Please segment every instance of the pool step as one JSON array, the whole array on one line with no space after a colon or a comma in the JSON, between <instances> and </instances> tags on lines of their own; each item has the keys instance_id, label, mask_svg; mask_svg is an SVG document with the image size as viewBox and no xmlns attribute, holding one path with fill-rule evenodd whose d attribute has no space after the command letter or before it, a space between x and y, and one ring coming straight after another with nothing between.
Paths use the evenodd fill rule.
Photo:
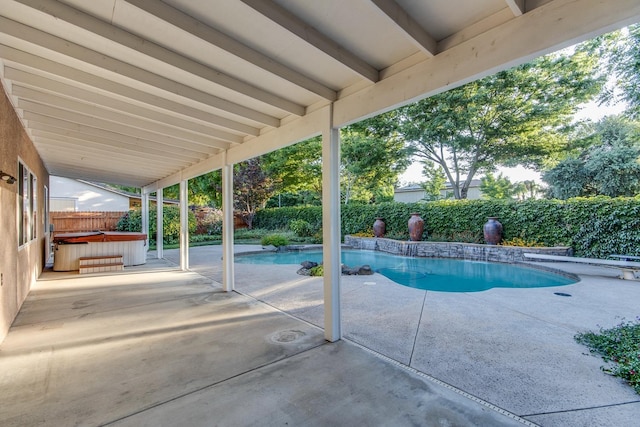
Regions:
<instances>
[{"instance_id":1,"label":"pool step","mask_svg":"<svg viewBox=\"0 0 640 427\"><path fill-rule=\"evenodd\" d=\"M103 272L116 271L120 271L124 270L123 255L113 255L111 256L81 257L79 259L79 273L82 274Z\"/></svg>"}]
</instances>

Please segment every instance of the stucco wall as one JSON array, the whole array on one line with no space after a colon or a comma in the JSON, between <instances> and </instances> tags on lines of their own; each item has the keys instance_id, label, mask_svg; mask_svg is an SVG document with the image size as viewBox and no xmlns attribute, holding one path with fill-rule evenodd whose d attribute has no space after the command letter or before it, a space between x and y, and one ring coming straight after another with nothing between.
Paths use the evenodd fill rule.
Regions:
<instances>
[{"instance_id":1,"label":"stucco wall","mask_svg":"<svg viewBox=\"0 0 640 427\"><path fill-rule=\"evenodd\" d=\"M18 312L32 285L43 269L46 243L44 218L45 195L44 186L49 186L49 176L34 146L30 141L3 90L0 90L0 169L17 178L19 158L37 178L36 238L23 246L18 246L18 217L17 206L18 183L10 184L0 180L0 321L0 342L3 340L11 324Z\"/></svg>"}]
</instances>

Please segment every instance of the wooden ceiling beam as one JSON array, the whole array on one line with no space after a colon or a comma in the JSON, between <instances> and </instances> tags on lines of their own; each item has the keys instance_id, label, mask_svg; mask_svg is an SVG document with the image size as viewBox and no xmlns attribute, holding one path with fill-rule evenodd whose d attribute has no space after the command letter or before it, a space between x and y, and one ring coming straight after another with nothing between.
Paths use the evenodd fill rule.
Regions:
<instances>
[{"instance_id":1,"label":"wooden ceiling beam","mask_svg":"<svg viewBox=\"0 0 640 427\"><path fill-rule=\"evenodd\" d=\"M334 101L337 97L337 92L313 79L302 74L276 61L264 54L195 19L187 14L163 2L155 0L124 0L149 14L198 38L240 58L249 63L329 101Z\"/></svg>"},{"instance_id":2,"label":"wooden ceiling beam","mask_svg":"<svg viewBox=\"0 0 640 427\"><path fill-rule=\"evenodd\" d=\"M268 126L275 127L280 126L280 120L275 117L197 89L111 57L104 53L96 51L52 35L40 30L4 17L0 16L0 32L27 42L33 45L56 53L111 73L117 76L153 87L162 91L173 94L232 115Z\"/></svg>"},{"instance_id":3,"label":"wooden ceiling beam","mask_svg":"<svg viewBox=\"0 0 640 427\"><path fill-rule=\"evenodd\" d=\"M241 0L246 4L267 18L334 59L364 78L374 83L379 80L379 71L362 59L354 55L310 25L306 23L287 10L271 0Z\"/></svg>"},{"instance_id":4,"label":"wooden ceiling beam","mask_svg":"<svg viewBox=\"0 0 640 427\"><path fill-rule=\"evenodd\" d=\"M429 56L434 56L437 52L437 41L397 3L393 0L371 0L374 5L400 29L425 53Z\"/></svg>"},{"instance_id":5,"label":"wooden ceiling beam","mask_svg":"<svg viewBox=\"0 0 640 427\"><path fill-rule=\"evenodd\" d=\"M226 88L269 105L298 116L304 115L305 107L221 72L133 34L57 1L47 0L15 0L21 3L57 19L88 31L114 43L121 45L161 62L165 63L199 77L209 82Z\"/></svg>"},{"instance_id":6,"label":"wooden ceiling beam","mask_svg":"<svg viewBox=\"0 0 640 427\"><path fill-rule=\"evenodd\" d=\"M44 74L56 76L63 79L70 84L81 85L91 90L98 90L159 109L168 111L185 117L194 119L232 131L247 135L257 136L260 132L258 128L193 107L124 85L41 57L33 54L0 44L0 57L7 62L18 64ZM5 78L10 79L10 69L7 67Z\"/></svg>"}]
</instances>

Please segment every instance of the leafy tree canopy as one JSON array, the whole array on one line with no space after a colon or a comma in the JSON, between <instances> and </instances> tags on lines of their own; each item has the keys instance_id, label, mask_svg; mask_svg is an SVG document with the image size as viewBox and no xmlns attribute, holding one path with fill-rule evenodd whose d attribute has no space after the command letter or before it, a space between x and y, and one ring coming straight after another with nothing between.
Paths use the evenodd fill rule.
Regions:
<instances>
[{"instance_id":1,"label":"leafy tree canopy","mask_svg":"<svg viewBox=\"0 0 640 427\"><path fill-rule=\"evenodd\" d=\"M426 194L425 199L429 201L436 200L443 198L441 191L445 186L447 179L441 167L430 161L424 161L423 166L422 175L428 179L421 185Z\"/></svg>"},{"instance_id":2,"label":"leafy tree canopy","mask_svg":"<svg viewBox=\"0 0 640 427\"><path fill-rule=\"evenodd\" d=\"M393 119L397 124L395 130L406 142L417 157L440 165L452 186L456 198L466 198L468 187L476 173L494 171L498 165L510 166L521 165L540 169L548 155L564 149L567 143L565 135L577 106L597 95L603 85L603 78L594 75L598 57L578 48L571 54L553 54L434 96L397 110Z\"/></svg>"},{"instance_id":3,"label":"leafy tree canopy","mask_svg":"<svg viewBox=\"0 0 640 427\"><path fill-rule=\"evenodd\" d=\"M234 183L234 208L241 213L243 220L251 230L253 223L253 219L258 208L263 208L266 202L274 194L274 186L273 181L265 172L261 166L261 159L257 157L240 163L235 166L233 179Z\"/></svg>"},{"instance_id":4,"label":"leafy tree canopy","mask_svg":"<svg viewBox=\"0 0 640 427\"><path fill-rule=\"evenodd\" d=\"M615 78L615 86L604 92L601 101L606 102L612 101L617 102L622 101L628 104L627 114L632 118L640 119L640 48L640 24L636 24L623 29L594 39L591 43L594 49L599 49L605 59L605 69Z\"/></svg>"},{"instance_id":5,"label":"leafy tree canopy","mask_svg":"<svg viewBox=\"0 0 640 427\"><path fill-rule=\"evenodd\" d=\"M367 202L388 200L393 198L393 188L399 175L409 166L409 154L402 140L394 136L384 115L381 115L341 129L341 172L342 198L345 203L354 200ZM309 199L309 192L314 192L321 197L322 185L322 143L319 136L300 143L275 151L264 156L264 167L268 174L273 178L278 192L286 193L306 193L305 199Z\"/></svg>"},{"instance_id":6,"label":"leafy tree canopy","mask_svg":"<svg viewBox=\"0 0 640 427\"><path fill-rule=\"evenodd\" d=\"M549 196L561 199L579 196L607 195L612 197L621 196L633 196L640 193L640 125L621 116L604 117L599 123L583 125L580 134L585 135L584 140L590 141L591 145L571 155L544 173L543 180L549 184Z\"/></svg>"},{"instance_id":7,"label":"leafy tree canopy","mask_svg":"<svg viewBox=\"0 0 640 427\"><path fill-rule=\"evenodd\" d=\"M497 176L495 176L491 173L487 173L486 176L481 178L480 190L482 191L482 197L488 199L511 199L516 193L516 188L510 180L501 173Z\"/></svg>"}]
</instances>

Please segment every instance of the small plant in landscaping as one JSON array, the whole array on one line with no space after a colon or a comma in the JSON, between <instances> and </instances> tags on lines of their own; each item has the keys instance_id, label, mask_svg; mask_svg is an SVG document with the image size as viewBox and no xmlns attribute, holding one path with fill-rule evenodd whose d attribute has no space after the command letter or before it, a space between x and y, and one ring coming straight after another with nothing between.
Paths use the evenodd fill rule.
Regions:
<instances>
[{"instance_id":1,"label":"small plant in landscaping","mask_svg":"<svg viewBox=\"0 0 640 427\"><path fill-rule=\"evenodd\" d=\"M365 232L360 232L352 233L351 235L355 237L372 237L374 236L372 231L363 231Z\"/></svg>"},{"instance_id":2,"label":"small plant in landscaping","mask_svg":"<svg viewBox=\"0 0 640 427\"><path fill-rule=\"evenodd\" d=\"M623 379L627 381L634 389L640 395L640 317L638 317L635 322L628 321L624 321L614 328L606 329L600 328L599 333L591 332L580 333L575 336L576 341L590 348L590 352L600 354L606 363L612 363L612 365L600 368L605 372Z\"/></svg>"},{"instance_id":3,"label":"small plant in landscaping","mask_svg":"<svg viewBox=\"0 0 640 427\"><path fill-rule=\"evenodd\" d=\"M223 212L221 210L209 208L201 213L199 217L197 215L198 223L198 228L202 231L209 235L221 235L222 233Z\"/></svg>"},{"instance_id":4,"label":"small plant in landscaping","mask_svg":"<svg viewBox=\"0 0 640 427\"><path fill-rule=\"evenodd\" d=\"M321 264L311 268L309 271L310 276L319 277L324 275L324 272L323 265Z\"/></svg>"},{"instance_id":5,"label":"small plant in landscaping","mask_svg":"<svg viewBox=\"0 0 640 427\"><path fill-rule=\"evenodd\" d=\"M304 220L300 219L295 219L290 221L289 228L297 235L301 237L309 237L313 235L314 231L310 223Z\"/></svg>"},{"instance_id":6,"label":"small plant in landscaping","mask_svg":"<svg viewBox=\"0 0 640 427\"><path fill-rule=\"evenodd\" d=\"M261 239L261 243L263 246L267 246L272 245L276 247L285 246L289 244L289 240L284 236L280 234L269 234L271 235L266 235Z\"/></svg>"},{"instance_id":7,"label":"small plant in landscaping","mask_svg":"<svg viewBox=\"0 0 640 427\"><path fill-rule=\"evenodd\" d=\"M506 246L510 246L531 247L544 247L545 245L538 242L534 240L526 240L522 238L516 237L513 238L508 240L502 240L501 245Z\"/></svg>"}]
</instances>

